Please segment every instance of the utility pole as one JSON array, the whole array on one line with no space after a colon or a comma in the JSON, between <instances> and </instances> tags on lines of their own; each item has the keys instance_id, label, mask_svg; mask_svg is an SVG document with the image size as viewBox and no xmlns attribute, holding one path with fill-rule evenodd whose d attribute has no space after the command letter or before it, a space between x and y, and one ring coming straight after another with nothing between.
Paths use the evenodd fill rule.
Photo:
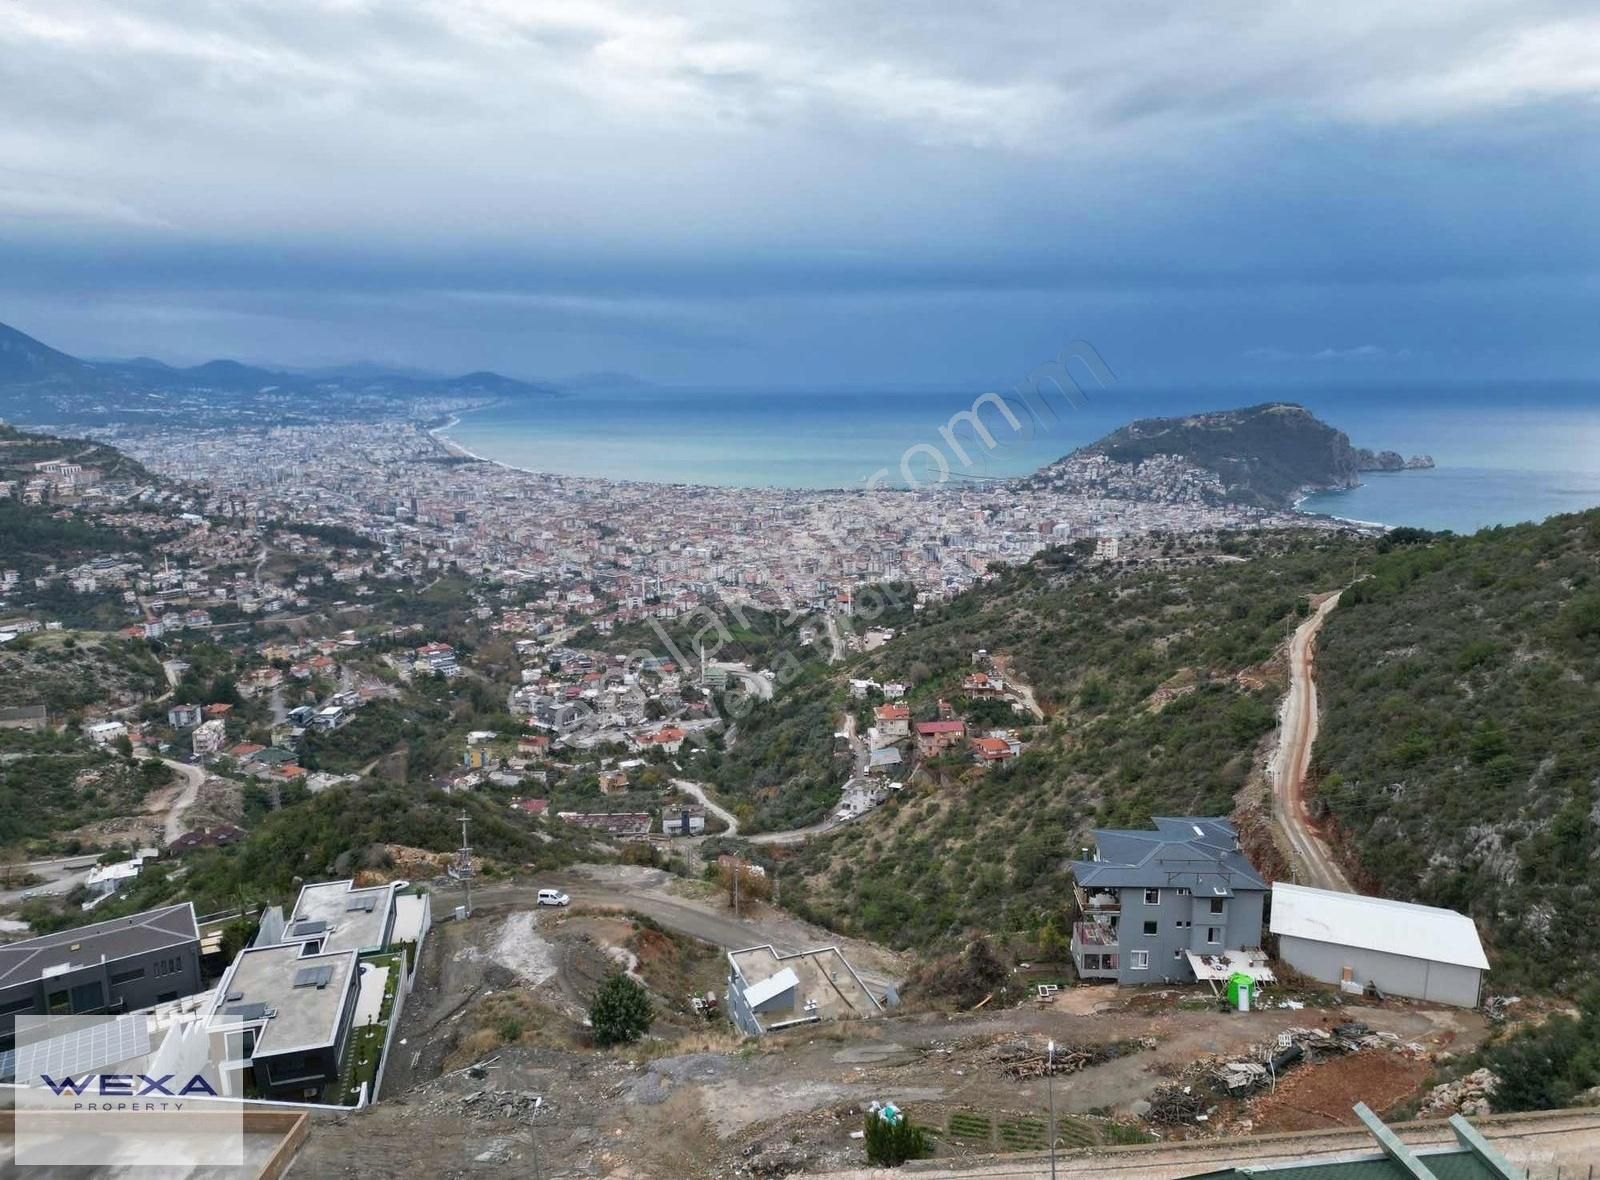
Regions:
<instances>
[{"instance_id":1,"label":"utility pole","mask_svg":"<svg viewBox=\"0 0 1600 1180\"><path fill-rule=\"evenodd\" d=\"M739 913L739 893L740 877L742 873L742 857L735 855L732 866L732 904L735 918Z\"/></svg>"},{"instance_id":2,"label":"utility pole","mask_svg":"<svg viewBox=\"0 0 1600 1180\"><path fill-rule=\"evenodd\" d=\"M471 886L472 875L471 850L468 840L468 815L463 811L459 818L462 828L462 845L460 851L461 862L458 874L465 884L465 914L470 918L472 911Z\"/></svg>"},{"instance_id":3,"label":"utility pole","mask_svg":"<svg viewBox=\"0 0 1600 1180\"><path fill-rule=\"evenodd\" d=\"M1057 1175L1056 1162L1056 1120L1053 1096L1053 1064L1055 1045L1053 1039L1048 1042L1047 1051L1047 1089L1049 1105L1050 1167L1051 1180L1056 1180Z\"/></svg>"}]
</instances>

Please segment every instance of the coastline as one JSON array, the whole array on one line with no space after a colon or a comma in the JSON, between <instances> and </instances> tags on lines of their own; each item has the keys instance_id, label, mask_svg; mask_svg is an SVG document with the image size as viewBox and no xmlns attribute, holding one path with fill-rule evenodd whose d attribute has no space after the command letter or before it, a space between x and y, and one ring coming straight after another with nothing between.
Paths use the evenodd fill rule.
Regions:
<instances>
[{"instance_id":1,"label":"coastline","mask_svg":"<svg viewBox=\"0 0 1600 1180\"><path fill-rule=\"evenodd\" d=\"M468 459L478 462L495 462L479 455L447 436L445 432L458 425L461 420L460 415L452 414L448 421L438 426L429 428L425 431L441 449L451 457Z\"/></svg>"}]
</instances>

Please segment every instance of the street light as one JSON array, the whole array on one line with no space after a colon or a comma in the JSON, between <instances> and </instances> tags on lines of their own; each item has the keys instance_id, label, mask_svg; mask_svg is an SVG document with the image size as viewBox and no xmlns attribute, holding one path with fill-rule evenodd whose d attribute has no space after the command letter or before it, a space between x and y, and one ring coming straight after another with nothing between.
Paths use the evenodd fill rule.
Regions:
<instances>
[{"instance_id":1,"label":"street light","mask_svg":"<svg viewBox=\"0 0 1600 1180\"><path fill-rule=\"evenodd\" d=\"M1052 1038L1047 1044L1047 1090L1049 1105L1050 1172L1051 1180L1056 1180L1056 1121L1053 1097L1053 1063L1055 1044Z\"/></svg>"}]
</instances>

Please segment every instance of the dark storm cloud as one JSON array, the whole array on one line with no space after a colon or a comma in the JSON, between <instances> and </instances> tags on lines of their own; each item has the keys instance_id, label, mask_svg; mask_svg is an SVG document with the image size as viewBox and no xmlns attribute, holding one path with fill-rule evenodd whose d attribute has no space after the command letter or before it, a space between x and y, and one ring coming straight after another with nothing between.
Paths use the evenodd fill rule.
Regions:
<instances>
[{"instance_id":1,"label":"dark storm cloud","mask_svg":"<svg viewBox=\"0 0 1600 1180\"><path fill-rule=\"evenodd\" d=\"M1600 89L1600 19L1584 6L1547 3L1121 5L1081 11L1043 3L742 3L282 0L11 0L0 17L0 318L86 353L151 352L188 360L227 352L302 364L364 356L434 366L492 364L527 374L624 365L670 380L936 379L1025 368L1058 336L1100 332L1133 372L1170 380L1200 367L1316 371L1377 361L1448 374L1494 361L1538 371L1592 372L1596 259L1596 99Z\"/></svg>"}]
</instances>

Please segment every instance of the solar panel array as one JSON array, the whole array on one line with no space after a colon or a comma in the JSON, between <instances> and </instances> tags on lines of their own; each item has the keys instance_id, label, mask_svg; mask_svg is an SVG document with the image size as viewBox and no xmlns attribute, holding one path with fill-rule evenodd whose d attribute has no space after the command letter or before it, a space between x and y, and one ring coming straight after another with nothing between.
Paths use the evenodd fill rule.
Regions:
<instances>
[{"instance_id":1,"label":"solar panel array","mask_svg":"<svg viewBox=\"0 0 1600 1180\"><path fill-rule=\"evenodd\" d=\"M349 898L347 902L346 911L351 912L359 911L370 912L374 911L377 899L369 895Z\"/></svg>"},{"instance_id":2,"label":"solar panel array","mask_svg":"<svg viewBox=\"0 0 1600 1180\"><path fill-rule=\"evenodd\" d=\"M45 1073L55 1078L94 1072L106 1066L148 1055L151 1050L148 1019L142 1015L125 1015L106 1020L96 1018L93 1023L29 1043L19 1045L12 1056L12 1075L25 1083L35 1082Z\"/></svg>"}]
</instances>

